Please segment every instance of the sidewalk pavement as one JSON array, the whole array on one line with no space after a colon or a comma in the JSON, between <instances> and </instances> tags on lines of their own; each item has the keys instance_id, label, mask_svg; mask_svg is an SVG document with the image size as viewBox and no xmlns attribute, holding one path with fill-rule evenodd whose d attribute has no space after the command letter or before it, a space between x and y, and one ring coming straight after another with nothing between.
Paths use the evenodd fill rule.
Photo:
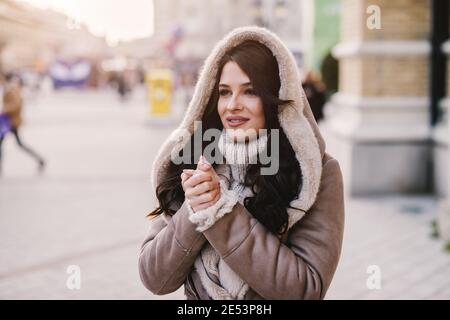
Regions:
<instances>
[{"instance_id":1,"label":"sidewalk pavement","mask_svg":"<svg viewBox=\"0 0 450 320\"><path fill-rule=\"evenodd\" d=\"M333 282L327 294L327 299L450 299L450 253L444 251L444 244L441 240L431 237L433 230L431 224L436 216L436 199L429 197L418 197L393 196L380 198L365 198L353 199L346 202L346 222L343 248L340 262ZM380 282L374 281L374 276L380 275ZM379 288L373 283L380 283Z\"/></svg>"},{"instance_id":2,"label":"sidewalk pavement","mask_svg":"<svg viewBox=\"0 0 450 320\"><path fill-rule=\"evenodd\" d=\"M112 91L68 91L41 97L26 106L26 125L21 129L24 142L43 154L49 164L42 174L36 174L36 164L18 149L11 137L5 140L3 174L0 179L0 299L184 299L182 288L167 296L156 296L147 291L140 282L137 265L139 248L147 227L146 213L153 208L154 198L150 180L151 163L159 146L170 133L174 126L150 124L146 97L143 91L137 91L130 101L122 104ZM443 252L443 242L428 237L431 231L430 222L436 214L436 200L430 197L392 197L356 199L346 201L346 227L342 258L326 299L395 299L450 298L450 255ZM377 265L381 273L381 290L371 290L365 285L369 275L366 268L371 265ZM81 289L69 290L66 284L70 276L66 271L70 265L79 266L81 271Z\"/></svg>"}]
</instances>

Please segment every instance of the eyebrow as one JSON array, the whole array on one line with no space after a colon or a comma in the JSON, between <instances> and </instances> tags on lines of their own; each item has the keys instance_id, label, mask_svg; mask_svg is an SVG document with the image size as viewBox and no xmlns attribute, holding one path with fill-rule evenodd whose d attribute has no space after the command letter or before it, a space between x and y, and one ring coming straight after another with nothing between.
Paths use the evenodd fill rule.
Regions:
<instances>
[{"instance_id":1,"label":"eyebrow","mask_svg":"<svg viewBox=\"0 0 450 320\"><path fill-rule=\"evenodd\" d=\"M250 86L252 85L251 82L247 82L240 85L242 87ZM221 83L220 85L219 83L219 86L224 87L230 87L229 85Z\"/></svg>"}]
</instances>

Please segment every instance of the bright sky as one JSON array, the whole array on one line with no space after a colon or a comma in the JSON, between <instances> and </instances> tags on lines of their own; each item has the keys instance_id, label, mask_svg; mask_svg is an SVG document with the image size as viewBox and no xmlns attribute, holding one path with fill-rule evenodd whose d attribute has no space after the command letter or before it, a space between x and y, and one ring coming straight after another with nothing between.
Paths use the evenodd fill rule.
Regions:
<instances>
[{"instance_id":1,"label":"bright sky","mask_svg":"<svg viewBox=\"0 0 450 320\"><path fill-rule=\"evenodd\" d=\"M16 0L26 2L43 9L53 9L56 11L62 12L76 20L86 24L89 29L93 34L101 36L106 36L108 43L113 44L119 41L124 41L136 38L146 37L152 35L154 30L153 21L153 0Z\"/></svg>"}]
</instances>

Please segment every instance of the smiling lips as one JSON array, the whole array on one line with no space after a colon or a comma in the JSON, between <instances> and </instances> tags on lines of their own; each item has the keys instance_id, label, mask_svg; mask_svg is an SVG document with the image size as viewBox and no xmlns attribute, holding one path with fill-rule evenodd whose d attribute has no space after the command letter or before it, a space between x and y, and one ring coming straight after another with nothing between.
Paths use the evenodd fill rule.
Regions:
<instances>
[{"instance_id":1,"label":"smiling lips","mask_svg":"<svg viewBox=\"0 0 450 320\"><path fill-rule=\"evenodd\" d=\"M227 122L230 127L237 127L245 123L250 119L248 118L247 118L239 116L228 116L230 117L226 117Z\"/></svg>"}]
</instances>

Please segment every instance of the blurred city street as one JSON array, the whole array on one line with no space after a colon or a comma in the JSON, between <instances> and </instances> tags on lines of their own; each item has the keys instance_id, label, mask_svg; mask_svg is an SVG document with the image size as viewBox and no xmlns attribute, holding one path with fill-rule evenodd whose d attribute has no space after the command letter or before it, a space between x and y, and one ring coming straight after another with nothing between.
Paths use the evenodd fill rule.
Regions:
<instances>
[{"instance_id":1,"label":"blurred city street","mask_svg":"<svg viewBox=\"0 0 450 320\"><path fill-rule=\"evenodd\" d=\"M0 181L0 299L134 299L153 298L141 284L138 273L137 262L139 247L146 229L146 215L152 207L152 191L150 181L151 162L159 145L171 130L162 126L150 127L147 122L147 101L145 96L137 92L129 101L122 103L113 91L79 91L75 90L39 98L36 103L29 103L25 116L27 122L23 130L23 140L44 155L48 163L45 171L39 176L34 162L18 149L12 136L5 140L3 174ZM78 265L81 270L81 290L69 290L66 286L67 275L66 270L69 265ZM178 293L170 297L180 297Z\"/></svg>"},{"instance_id":2,"label":"blurred city street","mask_svg":"<svg viewBox=\"0 0 450 320\"><path fill-rule=\"evenodd\" d=\"M4 163L0 186L0 299L184 299L182 289L168 296L154 296L144 288L139 279L137 261L140 245L147 227L145 216L154 206L150 176L151 163L159 146L171 131L174 126L152 124L149 120L147 99L143 90L136 90L127 102L121 102L114 91L69 90L55 93L42 94L28 101L24 115L23 140L41 153L48 162L45 171L39 174L35 163L18 149L12 137L6 138L4 146ZM346 201L345 238L341 260L327 299L406 299L450 299L450 255L443 250L444 242L431 238L431 221L435 218L437 202L430 196L417 197L394 196L387 198L360 198ZM69 275L66 271L69 265L79 266L81 271L81 289L71 290L65 285ZM381 273L381 289L370 290L366 285L368 277L367 268L372 265L378 266Z\"/></svg>"}]
</instances>

